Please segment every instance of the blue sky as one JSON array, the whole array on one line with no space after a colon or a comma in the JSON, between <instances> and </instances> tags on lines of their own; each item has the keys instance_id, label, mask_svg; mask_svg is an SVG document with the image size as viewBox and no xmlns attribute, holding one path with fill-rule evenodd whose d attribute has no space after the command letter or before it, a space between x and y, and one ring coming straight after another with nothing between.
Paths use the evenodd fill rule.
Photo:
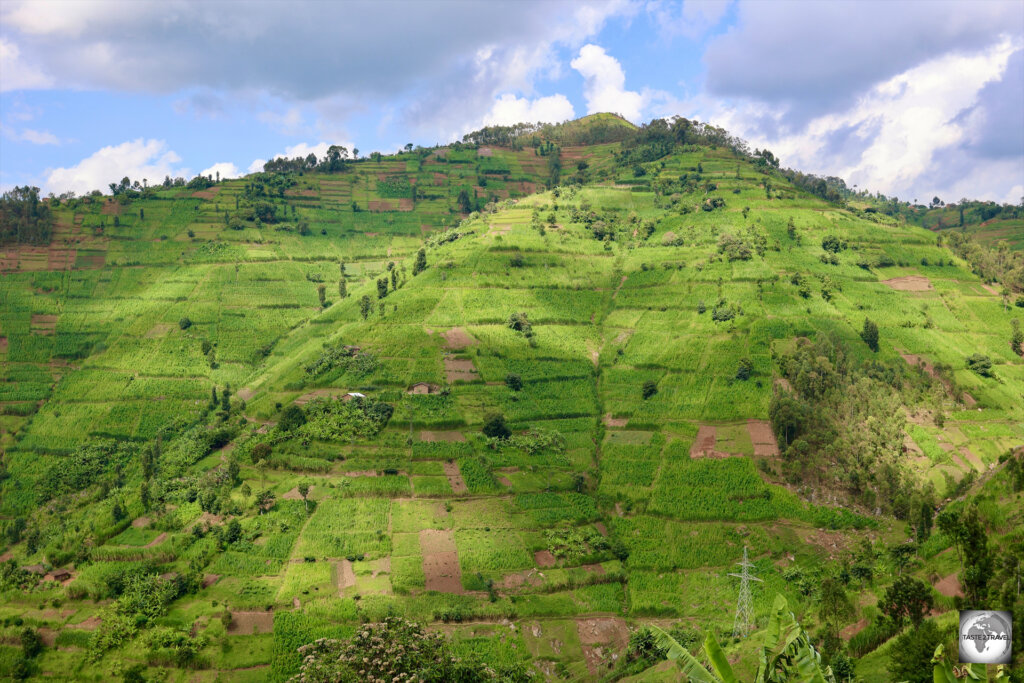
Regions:
<instances>
[{"instance_id":1,"label":"blue sky","mask_svg":"<svg viewBox=\"0 0 1024 683\"><path fill-rule=\"evenodd\" d=\"M638 123L660 116L679 115L721 125L758 147L769 147L791 168L844 177L850 184L910 200L984 198L1017 203L1024 192L1024 3L992 0L908 2L760 0L537 2L527 0L341 3L312 0L234 2L86 0L37 2L6 0L0 8L0 188L30 183L51 192L100 190L124 176L153 181L217 170L224 175L244 174L272 156L321 152L331 143L369 151L448 142L484 124L564 120L596 111L615 111Z\"/></svg>"}]
</instances>

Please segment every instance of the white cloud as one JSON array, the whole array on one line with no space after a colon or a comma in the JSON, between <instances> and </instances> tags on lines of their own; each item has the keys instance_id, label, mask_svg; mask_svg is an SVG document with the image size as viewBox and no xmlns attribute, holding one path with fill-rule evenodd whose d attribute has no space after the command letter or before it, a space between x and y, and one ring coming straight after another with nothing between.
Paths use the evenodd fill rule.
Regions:
<instances>
[{"instance_id":1,"label":"white cloud","mask_svg":"<svg viewBox=\"0 0 1024 683\"><path fill-rule=\"evenodd\" d=\"M307 131L307 126L301 110L296 105L287 109L284 113L280 113L272 111L265 111L258 114L257 117L261 122L265 123L285 135L297 135Z\"/></svg>"},{"instance_id":2,"label":"white cloud","mask_svg":"<svg viewBox=\"0 0 1024 683\"><path fill-rule=\"evenodd\" d=\"M148 179L151 185L160 182L166 177L189 176L189 170L175 166L182 160L176 153L168 149L165 141L152 139L146 140L141 138L118 145L105 147L71 167L54 169L48 172L45 190L59 193L70 190L82 194L97 189L106 190L109 183L118 181L126 176L134 180Z\"/></svg>"},{"instance_id":3,"label":"white cloud","mask_svg":"<svg viewBox=\"0 0 1024 683\"><path fill-rule=\"evenodd\" d=\"M638 92L625 90L625 74L619 62L598 45L588 44L581 48L578 57L571 61L571 66L584 77L584 96L587 102L588 113L608 112L617 113L634 122L640 121L645 101L645 96Z\"/></svg>"},{"instance_id":4,"label":"white cloud","mask_svg":"<svg viewBox=\"0 0 1024 683\"><path fill-rule=\"evenodd\" d=\"M25 62L21 57L20 48L15 44L0 38L0 92L4 92L17 90L46 88L53 85L53 80L36 67Z\"/></svg>"},{"instance_id":5,"label":"white cloud","mask_svg":"<svg viewBox=\"0 0 1024 683\"><path fill-rule=\"evenodd\" d=\"M534 99L520 98L511 93L507 93L497 98L489 112L484 116L480 126L503 125L509 125L522 122L548 122L555 123L574 118L575 114L573 106L563 94L557 94Z\"/></svg>"},{"instance_id":6,"label":"white cloud","mask_svg":"<svg viewBox=\"0 0 1024 683\"><path fill-rule=\"evenodd\" d=\"M216 176L219 172L219 177L222 179L236 178L240 175L240 171L234 163L228 162L220 162L200 171L200 175L207 176Z\"/></svg>"},{"instance_id":7,"label":"white cloud","mask_svg":"<svg viewBox=\"0 0 1024 683\"><path fill-rule=\"evenodd\" d=\"M253 173L262 172L264 165L267 161L266 159L256 159L248 166L247 171L249 173Z\"/></svg>"},{"instance_id":8,"label":"white cloud","mask_svg":"<svg viewBox=\"0 0 1024 683\"><path fill-rule=\"evenodd\" d=\"M649 0L644 8L651 16L661 35L665 38L670 39L678 35L691 39L699 39L720 23L729 7L733 4L733 0L686 0L681 3L662 0Z\"/></svg>"},{"instance_id":9,"label":"white cloud","mask_svg":"<svg viewBox=\"0 0 1024 683\"><path fill-rule=\"evenodd\" d=\"M332 143L320 142L315 144L305 143L300 143L287 147L283 154L275 156L283 156L288 158L305 157L311 153L315 154L318 160L323 159ZM351 143L335 143L346 147L351 151L352 147Z\"/></svg>"},{"instance_id":10,"label":"white cloud","mask_svg":"<svg viewBox=\"0 0 1024 683\"><path fill-rule=\"evenodd\" d=\"M949 53L926 62L873 86L847 110L816 117L795 131L782 124L785 110L747 101L732 105L700 97L681 111L699 110L705 121L709 119L749 141L752 147L769 147L787 166L804 171L843 177L848 184L908 200L938 195L949 200L963 196L982 199L1005 200L1024 182L1024 160L1018 157L1001 162L969 155L963 147L972 141L974 116L969 115L985 85L998 81L1006 71L1011 56L1019 47L1007 38L988 48L971 53Z\"/></svg>"},{"instance_id":11,"label":"white cloud","mask_svg":"<svg viewBox=\"0 0 1024 683\"><path fill-rule=\"evenodd\" d=\"M38 145L59 145L61 142L57 136L48 131L39 131L32 129L26 128L19 131L9 126L3 126L0 130L5 138L18 142L26 142Z\"/></svg>"}]
</instances>

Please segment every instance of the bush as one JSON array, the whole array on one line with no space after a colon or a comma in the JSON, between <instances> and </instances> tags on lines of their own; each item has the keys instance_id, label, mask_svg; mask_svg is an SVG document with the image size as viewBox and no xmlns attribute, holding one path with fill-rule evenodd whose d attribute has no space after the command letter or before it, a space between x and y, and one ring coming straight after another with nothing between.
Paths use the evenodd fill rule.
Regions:
<instances>
[{"instance_id":1,"label":"bush","mask_svg":"<svg viewBox=\"0 0 1024 683\"><path fill-rule=\"evenodd\" d=\"M967 358L967 368L984 377L993 377L991 360L988 356L980 354L974 354Z\"/></svg>"},{"instance_id":2,"label":"bush","mask_svg":"<svg viewBox=\"0 0 1024 683\"><path fill-rule=\"evenodd\" d=\"M182 317L179 321L179 326L181 330L185 330L191 327L193 323L188 317Z\"/></svg>"},{"instance_id":3,"label":"bush","mask_svg":"<svg viewBox=\"0 0 1024 683\"><path fill-rule=\"evenodd\" d=\"M511 435L511 431L507 425L504 416L500 414L491 414L486 419L482 428L483 435L491 438L506 439Z\"/></svg>"},{"instance_id":4,"label":"bush","mask_svg":"<svg viewBox=\"0 0 1024 683\"><path fill-rule=\"evenodd\" d=\"M658 391L656 382L652 380L648 380L644 382L642 390L642 395L645 400L655 395Z\"/></svg>"},{"instance_id":5,"label":"bush","mask_svg":"<svg viewBox=\"0 0 1024 683\"><path fill-rule=\"evenodd\" d=\"M511 373L506 376L505 381L506 386L513 391L519 391L523 388L523 383L520 375Z\"/></svg>"}]
</instances>

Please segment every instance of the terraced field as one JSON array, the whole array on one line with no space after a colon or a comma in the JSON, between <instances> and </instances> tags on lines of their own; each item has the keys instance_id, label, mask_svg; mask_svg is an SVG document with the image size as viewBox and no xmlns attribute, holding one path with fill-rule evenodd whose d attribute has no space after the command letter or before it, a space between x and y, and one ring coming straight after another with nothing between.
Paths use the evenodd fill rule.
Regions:
<instances>
[{"instance_id":1,"label":"terraced field","mask_svg":"<svg viewBox=\"0 0 1024 683\"><path fill-rule=\"evenodd\" d=\"M25 622L57 635L38 666L93 681L136 662L173 680L285 680L299 670L298 646L320 637L348 637L360 623L399 613L452 634L457 650L501 661L529 660L540 676L585 681L621 674L631 630L651 622L722 636L731 634L738 584L730 575L747 547L761 580L753 599L762 622L778 592L808 625L816 623L818 593L808 585L831 566L869 561L875 577L851 590L858 598L844 637L877 616L874 600L897 573L882 551L915 533L907 513L873 480L858 494L823 449L814 460L792 445L773 408L782 397L808 398L815 380L790 360L823 339L844 352L826 361L874 368L879 382L898 375L903 387L888 394L862 380L863 402L888 401L899 447L885 452L904 479L900 495L929 488L937 502L963 494L975 477L1000 487L1001 456L1024 443L1024 362L1008 345L1014 311L930 232L881 217L872 220L821 201L723 148L689 146L635 170L613 164L612 145L561 149L563 164L604 170L583 184L543 191L548 166L534 149L447 148L359 162L341 174L307 173L273 202L283 220L231 230L223 217L245 201L249 179L227 181L202 192L172 189L123 205L104 198L57 209L57 234L49 248L5 246L0 264L0 446L6 453L0 515L23 531L6 536L5 560L71 570L68 578L0 595L6 644ZM174 599L146 624L123 626L116 597L129 577L154 573L177 587ZM197 643L194 671L152 654L147 633L189 633ZM911 571L932 584L955 570L950 539L936 536ZM1018 526L1020 493L1002 493L1001 534ZM860 338L865 317L879 325L879 350L874 353ZM991 358L991 377L970 370L966 359L977 352ZM857 454L888 437L844 442ZM754 645L745 641L727 647L749 661ZM701 185L660 191L688 175ZM459 213L461 192L481 211ZM3 645L0 661L13 661L16 649Z\"/></svg>"}]
</instances>

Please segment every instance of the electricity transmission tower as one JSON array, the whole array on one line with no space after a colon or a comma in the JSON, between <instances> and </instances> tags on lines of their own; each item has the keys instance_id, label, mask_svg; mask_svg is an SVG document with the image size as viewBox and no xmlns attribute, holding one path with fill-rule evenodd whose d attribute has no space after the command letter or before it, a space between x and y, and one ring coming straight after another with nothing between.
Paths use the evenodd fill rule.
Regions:
<instances>
[{"instance_id":1,"label":"electricity transmission tower","mask_svg":"<svg viewBox=\"0 0 1024 683\"><path fill-rule=\"evenodd\" d=\"M744 546L743 562L737 563L742 569L740 573L730 573L729 576L740 578L740 586L738 602L734 620L733 637L745 638L753 628L754 619L751 588L750 581L764 582L749 572L755 565L749 562L747 546Z\"/></svg>"}]
</instances>

